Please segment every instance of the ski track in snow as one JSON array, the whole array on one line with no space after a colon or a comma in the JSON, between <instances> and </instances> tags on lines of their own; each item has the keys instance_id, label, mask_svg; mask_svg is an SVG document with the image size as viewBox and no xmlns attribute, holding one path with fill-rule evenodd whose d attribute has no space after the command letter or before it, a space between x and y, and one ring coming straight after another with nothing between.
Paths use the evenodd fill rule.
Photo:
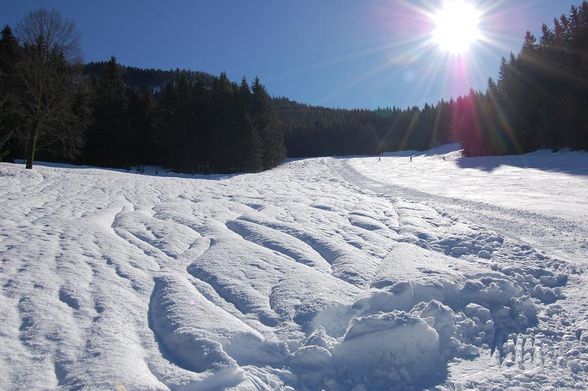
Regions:
<instances>
[{"instance_id":1,"label":"ski track in snow","mask_svg":"<svg viewBox=\"0 0 588 391\"><path fill-rule=\"evenodd\" d=\"M586 221L562 212L561 217L501 201L494 203L395 184L384 169L403 168L404 155L385 157L380 164L375 158L342 159L328 158L292 161L266 173L231 176L152 176L89 168L38 166L33 172L11 164L0 164L0 293L0 389L89 389L172 390L381 389L493 390L510 388L581 389L588 387L588 296L584 268L588 254ZM421 158L424 162L441 159L435 154ZM460 174L457 166L448 175Z\"/></svg>"}]
</instances>

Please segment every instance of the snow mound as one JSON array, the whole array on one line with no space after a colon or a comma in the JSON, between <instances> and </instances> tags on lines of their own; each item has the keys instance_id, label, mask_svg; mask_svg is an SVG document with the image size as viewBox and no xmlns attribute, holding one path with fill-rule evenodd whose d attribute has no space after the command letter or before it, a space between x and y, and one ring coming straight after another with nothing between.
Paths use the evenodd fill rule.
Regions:
<instances>
[{"instance_id":1,"label":"snow mound","mask_svg":"<svg viewBox=\"0 0 588 391\"><path fill-rule=\"evenodd\" d=\"M439 334L422 319L403 312L396 311L389 313L383 313L352 319L342 341L333 350L333 358L337 376L337 383L344 388L364 387L366 389L388 389L392 383L400 389L417 389L434 384L445 376L446 365L440 354ZM365 383L368 378L370 383Z\"/></svg>"},{"instance_id":2,"label":"snow mound","mask_svg":"<svg viewBox=\"0 0 588 391\"><path fill-rule=\"evenodd\" d=\"M351 318L345 333L339 341L329 343L315 335L307 341L307 345L296 351L288 363L298 378L299 387L303 389L361 389L386 390L393 384L399 389L421 389L425 386L434 384L446 375L446 363L440 353L439 334L421 318L402 311L395 311Z\"/></svg>"},{"instance_id":3,"label":"snow mound","mask_svg":"<svg viewBox=\"0 0 588 391\"><path fill-rule=\"evenodd\" d=\"M156 279L150 307L150 317L153 330L167 356L178 365L186 369L199 372L210 370L215 371L238 366L251 364L262 365L283 361L289 354L287 346L283 343L265 340L260 333L243 322L210 302L202 295L186 280L173 276L165 276Z\"/></svg>"}]
</instances>

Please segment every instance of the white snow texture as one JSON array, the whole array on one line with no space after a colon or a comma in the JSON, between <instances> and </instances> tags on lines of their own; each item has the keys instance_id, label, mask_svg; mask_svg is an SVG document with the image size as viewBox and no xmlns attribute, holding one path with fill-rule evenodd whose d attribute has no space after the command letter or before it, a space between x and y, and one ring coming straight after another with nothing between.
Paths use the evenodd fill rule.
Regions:
<instances>
[{"instance_id":1,"label":"white snow texture","mask_svg":"<svg viewBox=\"0 0 588 391\"><path fill-rule=\"evenodd\" d=\"M0 165L0 390L86 389L137 390L422 390L586 389L588 385L588 293L584 271L588 257L588 153L541 151L523 156L462 158L455 144L425 153L403 152L382 157L324 158L291 161L266 173L225 176L192 176L148 169L144 174L64 165L40 164L32 171L8 162Z\"/></svg>"}]
</instances>

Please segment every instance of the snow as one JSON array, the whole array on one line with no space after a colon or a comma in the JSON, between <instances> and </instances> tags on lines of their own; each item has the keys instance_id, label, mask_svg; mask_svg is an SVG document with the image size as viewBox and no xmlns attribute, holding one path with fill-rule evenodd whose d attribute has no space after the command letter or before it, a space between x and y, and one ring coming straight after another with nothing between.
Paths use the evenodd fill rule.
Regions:
<instances>
[{"instance_id":1,"label":"snow","mask_svg":"<svg viewBox=\"0 0 588 391\"><path fill-rule=\"evenodd\" d=\"M179 175L159 169L145 169L145 174L65 165L41 164L31 171L14 164L0 163L0 389L253 390L327 390L584 389L588 387L588 294L584 270L588 259L588 153L542 151L520 156L463 158L454 144L424 153L404 152L375 157L294 160L265 173L228 176Z\"/></svg>"}]
</instances>

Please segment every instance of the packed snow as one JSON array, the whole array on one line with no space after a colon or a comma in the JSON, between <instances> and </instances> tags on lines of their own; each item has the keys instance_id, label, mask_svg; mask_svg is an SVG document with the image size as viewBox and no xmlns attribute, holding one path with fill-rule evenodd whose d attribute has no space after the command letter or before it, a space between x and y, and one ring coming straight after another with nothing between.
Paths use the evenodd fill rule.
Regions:
<instances>
[{"instance_id":1,"label":"packed snow","mask_svg":"<svg viewBox=\"0 0 588 391\"><path fill-rule=\"evenodd\" d=\"M588 153L541 151L523 156L464 158L453 144L427 153L405 152L376 157L306 159L291 161L265 173L224 176L193 176L146 169L143 173L47 164L26 171L21 165L0 163L0 390L42 389L197 390L419 390L588 389L588 282L585 271L588 259Z\"/></svg>"}]
</instances>

